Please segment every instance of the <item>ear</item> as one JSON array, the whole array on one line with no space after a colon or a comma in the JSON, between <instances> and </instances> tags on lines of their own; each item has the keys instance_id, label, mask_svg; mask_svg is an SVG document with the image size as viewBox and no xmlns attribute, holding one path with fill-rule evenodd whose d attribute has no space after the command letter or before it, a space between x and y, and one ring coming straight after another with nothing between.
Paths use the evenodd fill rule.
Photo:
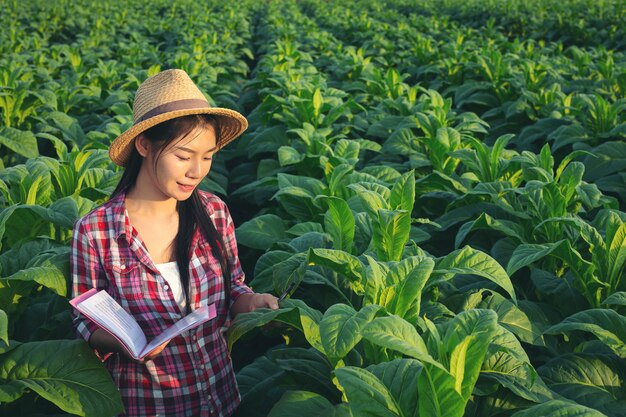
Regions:
<instances>
[{"instance_id":1,"label":"ear","mask_svg":"<svg viewBox=\"0 0 626 417\"><path fill-rule=\"evenodd\" d=\"M151 144L147 138L142 134L141 134L136 137L134 141L134 145L138 152L143 158L147 157L151 148Z\"/></svg>"}]
</instances>

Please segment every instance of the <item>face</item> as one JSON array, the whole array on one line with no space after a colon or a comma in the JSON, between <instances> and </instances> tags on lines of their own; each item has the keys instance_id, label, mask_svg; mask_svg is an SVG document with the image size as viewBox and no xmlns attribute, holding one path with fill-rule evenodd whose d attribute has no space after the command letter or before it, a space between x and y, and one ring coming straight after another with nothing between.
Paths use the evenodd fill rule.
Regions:
<instances>
[{"instance_id":1,"label":"face","mask_svg":"<svg viewBox=\"0 0 626 417\"><path fill-rule=\"evenodd\" d=\"M182 139L175 139L160 152L147 140L141 136L137 138L136 145L139 152L144 158L137 181L137 189L144 193L149 193L151 199L162 200L174 199L179 201L183 201L190 197L192 192L210 171L213 156L216 151L216 137L214 128L209 125L194 130L186 137Z\"/></svg>"}]
</instances>

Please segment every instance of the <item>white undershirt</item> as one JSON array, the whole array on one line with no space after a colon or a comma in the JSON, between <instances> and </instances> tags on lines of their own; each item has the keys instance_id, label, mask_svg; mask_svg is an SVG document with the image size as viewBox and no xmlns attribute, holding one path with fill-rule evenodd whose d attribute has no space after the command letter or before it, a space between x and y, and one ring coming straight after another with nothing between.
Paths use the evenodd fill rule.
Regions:
<instances>
[{"instance_id":1,"label":"white undershirt","mask_svg":"<svg viewBox=\"0 0 626 417\"><path fill-rule=\"evenodd\" d=\"M159 271L168 283L173 295L176 302L180 306L181 311L185 311L186 305L186 298L182 286L179 269L178 268L177 262L173 261L174 262L162 263L155 265Z\"/></svg>"}]
</instances>

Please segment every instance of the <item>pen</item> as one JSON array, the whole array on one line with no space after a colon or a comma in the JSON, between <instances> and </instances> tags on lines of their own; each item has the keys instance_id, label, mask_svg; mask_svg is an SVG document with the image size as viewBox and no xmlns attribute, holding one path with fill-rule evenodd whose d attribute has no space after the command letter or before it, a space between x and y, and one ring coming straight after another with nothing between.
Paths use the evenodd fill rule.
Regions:
<instances>
[{"instance_id":1,"label":"pen","mask_svg":"<svg viewBox=\"0 0 626 417\"><path fill-rule=\"evenodd\" d=\"M291 282L287 287L285 290L278 299L278 302L282 301L287 298L290 294L291 290L295 287L295 282Z\"/></svg>"}]
</instances>

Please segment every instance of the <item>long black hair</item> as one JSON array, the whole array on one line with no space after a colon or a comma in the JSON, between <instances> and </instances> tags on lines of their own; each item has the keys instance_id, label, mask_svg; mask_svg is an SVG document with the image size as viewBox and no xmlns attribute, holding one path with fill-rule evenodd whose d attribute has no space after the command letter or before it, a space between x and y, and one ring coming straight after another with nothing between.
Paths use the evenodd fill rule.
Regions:
<instances>
[{"instance_id":1,"label":"long black hair","mask_svg":"<svg viewBox=\"0 0 626 417\"><path fill-rule=\"evenodd\" d=\"M191 257L190 247L195 231L199 227L202 234L209 244L214 257L219 261L222 271L227 312L230 304L231 274L226 247L222 238L208 214L196 187L188 199L177 202L177 209L179 216L179 223L178 232L175 239L175 256L187 302L187 312L189 312L191 301L189 297L189 265ZM153 126L142 133L148 141L155 145L158 153L154 159L155 165L163 151L170 143L176 140L182 140L198 128L204 128L212 126L215 132L218 148L220 139L220 126L217 119L209 115L189 115L172 119ZM111 198L129 190L135 185L143 159L134 146L119 183L113 192Z\"/></svg>"}]
</instances>

